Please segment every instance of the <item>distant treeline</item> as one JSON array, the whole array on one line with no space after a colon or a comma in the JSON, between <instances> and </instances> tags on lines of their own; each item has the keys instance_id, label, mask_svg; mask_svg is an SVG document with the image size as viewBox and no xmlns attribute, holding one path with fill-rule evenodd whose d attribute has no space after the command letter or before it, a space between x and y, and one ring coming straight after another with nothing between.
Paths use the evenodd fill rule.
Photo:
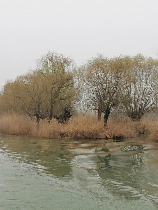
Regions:
<instances>
[{"instance_id":1,"label":"distant treeline","mask_svg":"<svg viewBox=\"0 0 158 210\"><path fill-rule=\"evenodd\" d=\"M158 60L151 57L147 58L140 54L133 57L129 56L110 58L110 59L100 56L93 58L80 67L76 67L72 59L63 56L59 54L49 52L49 53L42 57L39 61L36 69L29 72L25 75L17 77L14 81L8 81L5 85L0 96L0 114L7 113L25 114L32 118L36 118L37 123L42 119L46 119L50 122L54 118L58 120L58 122L65 123L78 110L96 110L98 114L98 120L100 120L103 114L104 120L104 125L106 125L109 117L112 112L117 110L124 113L133 120L140 120L144 114L155 110L158 106Z\"/></svg>"}]
</instances>

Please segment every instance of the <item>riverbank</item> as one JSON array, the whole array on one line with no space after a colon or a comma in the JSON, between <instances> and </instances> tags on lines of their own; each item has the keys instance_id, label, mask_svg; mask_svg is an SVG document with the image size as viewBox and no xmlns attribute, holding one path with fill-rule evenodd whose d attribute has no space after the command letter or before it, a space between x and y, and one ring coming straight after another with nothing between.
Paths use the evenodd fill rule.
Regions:
<instances>
[{"instance_id":1,"label":"riverbank","mask_svg":"<svg viewBox=\"0 0 158 210\"><path fill-rule=\"evenodd\" d=\"M27 116L13 114L11 115L2 115L0 118L0 133L3 134L19 135L26 136L41 138L55 139L60 138L85 139L118 139L133 138L143 136L143 135L153 141L158 142L158 121L145 120L145 119L139 122L133 122L129 119L119 120L110 119L107 127L104 127L102 121L98 122L96 118L91 116L80 116L72 117L67 124L59 124L56 120L52 120L49 124L47 120L41 120L38 128L36 121L31 119Z\"/></svg>"}]
</instances>

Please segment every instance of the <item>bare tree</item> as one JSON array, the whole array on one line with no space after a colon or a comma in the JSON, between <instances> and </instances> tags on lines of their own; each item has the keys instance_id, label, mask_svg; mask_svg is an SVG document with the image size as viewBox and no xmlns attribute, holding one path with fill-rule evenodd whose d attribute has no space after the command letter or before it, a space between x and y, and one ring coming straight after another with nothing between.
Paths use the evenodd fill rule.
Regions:
<instances>
[{"instance_id":1,"label":"bare tree","mask_svg":"<svg viewBox=\"0 0 158 210\"><path fill-rule=\"evenodd\" d=\"M98 57L91 60L84 67L85 72L86 70L85 77L85 86L87 91L86 94L88 95L89 101L93 107L93 108L98 110L98 119L102 118L101 117L102 112L104 116L104 125L106 125L110 114L113 108L117 106L119 102L119 87L121 86L122 82L121 78L123 74L123 70L127 67L128 62L126 63L123 65L122 60L121 58L109 59L105 58L102 56L98 56ZM126 58L127 60L128 61L130 59Z\"/></svg>"},{"instance_id":2,"label":"bare tree","mask_svg":"<svg viewBox=\"0 0 158 210\"><path fill-rule=\"evenodd\" d=\"M157 78L158 68L158 61L151 58L146 58L141 55L138 55L132 58L131 57L132 64L131 62L131 67L126 73L124 76L125 79L122 87L123 89L121 90L122 96L122 102L125 108L127 115L133 120L140 120L145 113L147 113L153 109L156 105L156 97L157 87L156 89L157 84L158 76Z\"/></svg>"}]
</instances>

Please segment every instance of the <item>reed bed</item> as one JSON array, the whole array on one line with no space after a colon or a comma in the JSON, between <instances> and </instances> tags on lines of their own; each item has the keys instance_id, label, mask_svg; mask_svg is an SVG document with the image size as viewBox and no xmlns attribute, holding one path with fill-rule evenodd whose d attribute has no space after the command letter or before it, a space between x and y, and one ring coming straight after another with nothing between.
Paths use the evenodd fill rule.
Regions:
<instances>
[{"instance_id":1,"label":"reed bed","mask_svg":"<svg viewBox=\"0 0 158 210\"><path fill-rule=\"evenodd\" d=\"M41 120L38 127L35 119L32 119L27 116L14 114L6 114L0 116L0 134L7 134L28 136L42 138L56 139L61 138L84 139L119 139L134 138L139 136L143 136L147 137L153 141L158 142L158 121L143 120L139 122L134 122L128 119L121 120L119 121L115 119L110 119L107 126L105 127L102 121L98 121L95 116L77 116L70 119L68 123L64 124L59 124L54 118L49 124L47 120Z\"/></svg>"}]
</instances>

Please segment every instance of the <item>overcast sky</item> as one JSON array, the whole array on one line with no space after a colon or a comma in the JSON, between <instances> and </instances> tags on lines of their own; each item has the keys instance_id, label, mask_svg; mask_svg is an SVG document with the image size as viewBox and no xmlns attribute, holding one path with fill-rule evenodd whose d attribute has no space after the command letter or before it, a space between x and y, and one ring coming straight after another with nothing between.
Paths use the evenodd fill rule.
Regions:
<instances>
[{"instance_id":1,"label":"overcast sky","mask_svg":"<svg viewBox=\"0 0 158 210\"><path fill-rule=\"evenodd\" d=\"M26 73L30 69L35 68L37 59L49 51L60 53L70 57L79 65L98 54L102 54L108 57L123 55L134 55L138 53L158 58L158 0L0 0L0 88L4 85L6 80L13 79L19 75Z\"/></svg>"}]
</instances>

